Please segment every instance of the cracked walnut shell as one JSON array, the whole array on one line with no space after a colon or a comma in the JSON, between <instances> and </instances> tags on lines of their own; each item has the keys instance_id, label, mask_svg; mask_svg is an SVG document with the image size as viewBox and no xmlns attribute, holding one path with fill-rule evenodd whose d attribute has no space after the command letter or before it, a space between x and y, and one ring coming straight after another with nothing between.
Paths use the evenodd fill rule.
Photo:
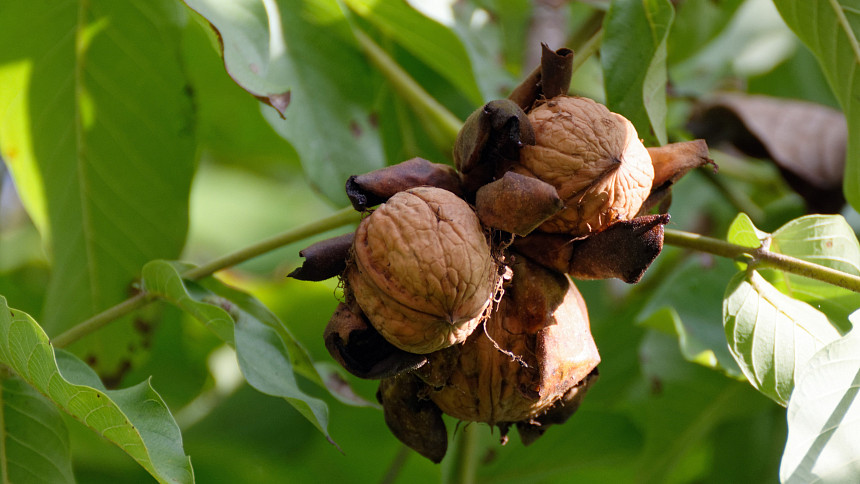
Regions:
<instances>
[{"instance_id":1,"label":"cracked walnut shell","mask_svg":"<svg viewBox=\"0 0 860 484\"><path fill-rule=\"evenodd\" d=\"M483 227L471 207L451 192L434 187L417 187L397 193L362 221L356 232L351 263L345 274L347 296L351 295L374 327L388 341L399 348L412 353L430 353L465 340L484 318L498 286L499 276Z\"/></svg>"},{"instance_id":2,"label":"cracked walnut shell","mask_svg":"<svg viewBox=\"0 0 860 484\"><path fill-rule=\"evenodd\" d=\"M584 235L598 231L612 223L634 218L651 191L654 172L649 154L639 139L632 123L622 116L611 112L605 106L586 98L560 96L549 100L533 109L528 115L535 132L536 145L522 147L519 163L512 171L535 177L554 186L566 207L541 225L539 231Z\"/></svg>"}]
</instances>

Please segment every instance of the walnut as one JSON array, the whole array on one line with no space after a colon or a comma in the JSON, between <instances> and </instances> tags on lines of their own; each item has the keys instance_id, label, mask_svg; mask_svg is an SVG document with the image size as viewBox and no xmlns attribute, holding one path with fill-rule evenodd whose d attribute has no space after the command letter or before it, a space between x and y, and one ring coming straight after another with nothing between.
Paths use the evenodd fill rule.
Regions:
<instances>
[{"instance_id":1,"label":"walnut","mask_svg":"<svg viewBox=\"0 0 860 484\"><path fill-rule=\"evenodd\" d=\"M446 190L430 187L418 187L397 193L361 222L356 232L353 247L353 259L346 272L346 286L348 297L352 297L378 332L393 345L408 352L424 354L464 341L480 323L487 312L498 285L497 267L481 224L471 207L461 199Z\"/></svg>"},{"instance_id":2,"label":"walnut","mask_svg":"<svg viewBox=\"0 0 860 484\"><path fill-rule=\"evenodd\" d=\"M566 207L541 225L541 231L574 235L585 235L599 230L615 222L634 218L651 191L654 172L649 154L639 139L633 125L626 118L587 98L560 96L549 100L530 111L528 117L535 131L536 144L522 147L519 163L512 171L533 176L554 186Z\"/></svg>"}]
</instances>

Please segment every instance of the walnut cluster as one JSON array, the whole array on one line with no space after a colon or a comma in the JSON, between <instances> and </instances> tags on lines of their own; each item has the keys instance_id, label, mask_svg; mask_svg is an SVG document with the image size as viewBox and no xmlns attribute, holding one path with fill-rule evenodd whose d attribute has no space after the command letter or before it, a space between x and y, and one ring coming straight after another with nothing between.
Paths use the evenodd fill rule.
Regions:
<instances>
[{"instance_id":1,"label":"walnut cluster","mask_svg":"<svg viewBox=\"0 0 860 484\"><path fill-rule=\"evenodd\" d=\"M469 116L454 146L454 167L417 158L370 173L350 177L345 187L355 209L367 213L355 232L315 244L300 252L306 261L290 276L307 281L340 276L345 294L323 335L332 358L357 377L381 380L378 395L388 427L400 440L436 463L445 456L448 439L442 413L464 421L483 422L500 427L503 441L514 425L524 443L531 443L551 425L562 423L575 412L589 387L595 382L600 356L591 334L585 302L571 279L617 278L636 283L661 250L666 213L648 214L666 199L671 185L690 169L711 162L702 140L645 149L630 121L592 100L567 96L572 51L545 51L541 66L508 99L489 102Z\"/></svg>"}]
</instances>

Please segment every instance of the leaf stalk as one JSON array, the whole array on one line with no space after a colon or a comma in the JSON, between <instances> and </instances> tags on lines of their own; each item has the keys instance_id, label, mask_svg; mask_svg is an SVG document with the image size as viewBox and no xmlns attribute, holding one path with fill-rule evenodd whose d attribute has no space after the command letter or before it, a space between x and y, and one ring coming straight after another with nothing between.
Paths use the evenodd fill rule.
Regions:
<instances>
[{"instance_id":1,"label":"leaf stalk","mask_svg":"<svg viewBox=\"0 0 860 484\"><path fill-rule=\"evenodd\" d=\"M216 272L236 265L286 245L359 221L361 215L351 207L347 207L333 213L327 217L286 231L243 248L189 270L182 274L183 279L198 280L210 276ZM137 294L103 311L80 323L52 339L52 346L60 348L65 347L108 324L152 302L156 297L143 290Z\"/></svg>"},{"instance_id":2,"label":"leaf stalk","mask_svg":"<svg viewBox=\"0 0 860 484\"><path fill-rule=\"evenodd\" d=\"M860 277L834 269L797 258L769 251L763 247L748 247L730 243L722 240L701 235L672 229L664 229L664 244L691 249L741 261L755 267L762 267L776 269L825 282L856 292L860 293Z\"/></svg>"}]
</instances>

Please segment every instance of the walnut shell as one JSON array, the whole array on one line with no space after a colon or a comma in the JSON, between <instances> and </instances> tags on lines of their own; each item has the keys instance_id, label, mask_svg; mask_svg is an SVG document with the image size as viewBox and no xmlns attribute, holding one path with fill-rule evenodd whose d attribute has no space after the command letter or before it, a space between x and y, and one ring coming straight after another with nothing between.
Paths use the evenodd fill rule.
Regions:
<instances>
[{"instance_id":1,"label":"walnut shell","mask_svg":"<svg viewBox=\"0 0 860 484\"><path fill-rule=\"evenodd\" d=\"M492 300L499 277L484 231L475 213L466 202L446 190L430 187L419 187L397 193L361 222L357 230L353 247L353 262L346 271L347 294L351 294L371 323L383 337L395 346L409 352L424 354L464 341L480 323Z\"/></svg>"},{"instance_id":2,"label":"walnut shell","mask_svg":"<svg viewBox=\"0 0 860 484\"><path fill-rule=\"evenodd\" d=\"M561 96L552 99L532 110L528 116L535 132L536 145L522 147L520 161L513 171L536 177L554 186L567 207L538 227L541 231L577 235L585 235L599 230L616 221L628 220L636 216L642 204L650 193L654 172L649 154L638 137L634 126L623 116L611 112L603 105L586 98Z\"/></svg>"},{"instance_id":3,"label":"walnut shell","mask_svg":"<svg viewBox=\"0 0 860 484\"><path fill-rule=\"evenodd\" d=\"M456 365L444 360L441 366L452 369L444 385L428 382L433 388L429 396L443 412L462 420L484 422L495 425L531 420L547 411L572 388L588 376L601 360L591 335L585 302L569 278L541 267L520 256L513 266L514 277L507 289L498 309L486 323L486 333L478 330L459 348ZM451 358L451 351L429 355L428 365L416 373L423 377L439 366L437 358Z\"/></svg>"}]
</instances>

